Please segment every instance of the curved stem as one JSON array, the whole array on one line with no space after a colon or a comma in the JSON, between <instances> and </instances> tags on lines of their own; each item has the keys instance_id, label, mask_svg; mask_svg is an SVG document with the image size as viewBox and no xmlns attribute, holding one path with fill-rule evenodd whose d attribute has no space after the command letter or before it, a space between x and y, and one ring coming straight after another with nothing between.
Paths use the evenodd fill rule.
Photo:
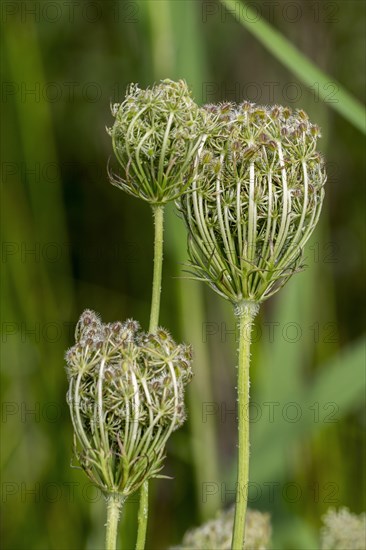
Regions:
<instances>
[{"instance_id":1,"label":"curved stem","mask_svg":"<svg viewBox=\"0 0 366 550\"><path fill-rule=\"evenodd\" d=\"M117 536L117 532L120 514L124 502L124 498L122 495L115 493L110 493L107 497L107 512L106 535L106 550L116 550Z\"/></svg>"},{"instance_id":2,"label":"curved stem","mask_svg":"<svg viewBox=\"0 0 366 550\"><path fill-rule=\"evenodd\" d=\"M164 217L164 206L160 205L153 205L154 223L154 266L152 292L151 308L149 328L150 333L155 332L158 326L159 321L161 286L162 274L163 252L163 239ZM136 550L144 550L146 537L148 514L148 481L144 481L140 491L140 498L138 516L138 529L136 545Z\"/></svg>"},{"instance_id":3,"label":"curved stem","mask_svg":"<svg viewBox=\"0 0 366 550\"><path fill-rule=\"evenodd\" d=\"M247 506L249 473L249 388L250 378L249 374L250 358L251 332L252 324L255 316L258 310L258 305L252 302L243 302L237 306L235 312L238 318L239 334L238 363L238 384L237 388L238 396L238 462L237 471L236 502L232 543L232 550L243 550L244 546L245 524Z\"/></svg>"}]
</instances>

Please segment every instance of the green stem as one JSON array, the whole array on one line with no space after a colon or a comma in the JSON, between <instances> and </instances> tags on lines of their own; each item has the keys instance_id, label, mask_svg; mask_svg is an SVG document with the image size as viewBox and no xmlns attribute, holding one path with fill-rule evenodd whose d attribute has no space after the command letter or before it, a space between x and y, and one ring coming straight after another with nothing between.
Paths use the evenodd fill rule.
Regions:
<instances>
[{"instance_id":1,"label":"green stem","mask_svg":"<svg viewBox=\"0 0 366 550\"><path fill-rule=\"evenodd\" d=\"M154 266L152 292L151 308L149 330L150 333L155 332L158 326L159 320L161 288L163 256L163 240L164 218L164 206L160 205L153 205L154 225ZM141 487L138 517L138 529L136 545L136 550L144 550L146 537L148 514L148 494L149 492L148 481L145 481Z\"/></svg>"},{"instance_id":2,"label":"green stem","mask_svg":"<svg viewBox=\"0 0 366 550\"><path fill-rule=\"evenodd\" d=\"M148 491L149 493L148 481L145 481L142 486L140 492L140 497L138 515L138 528L136 546L136 550L144 550L145 544L147 527L148 515Z\"/></svg>"},{"instance_id":3,"label":"green stem","mask_svg":"<svg viewBox=\"0 0 366 550\"><path fill-rule=\"evenodd\" d=\"M154 224L154 267L152 291L151 310L150 317L149 332L155 332L158 326L160 307L161 286L162 274L163 252L163 237L164 215L164 206L160 205L153 206Z\"/></svg>"},{"instance_id":4,"label":"green stem","mask_svg":"<svg viewBox=\"0 0 366 550\"><path fill-rule=\"evenodd\" d=\"M106 550L116 550L117 532L120 514L124 502L124 498L122 495L115 493L110 493L107 497L107 512L106 535Z\"/></svg>"},{"instance_id":5,"label":"green stem","mask_svg":"<svg viewBox=\"0 0 366 550\"><path fill-rule=\"evenodd\" d=\"M235 312L238 318L239 334L238 365L238 384L237 388L238 398L238 459L235 514L232 543L232 550L242 550L244 547L245 525L247 507L249 474L249 386L250 378L249 374L250 360L251 330L253 321L258 309L258 305L252 302L243 302L237 306Z\"/></svg>"}]
</instances>

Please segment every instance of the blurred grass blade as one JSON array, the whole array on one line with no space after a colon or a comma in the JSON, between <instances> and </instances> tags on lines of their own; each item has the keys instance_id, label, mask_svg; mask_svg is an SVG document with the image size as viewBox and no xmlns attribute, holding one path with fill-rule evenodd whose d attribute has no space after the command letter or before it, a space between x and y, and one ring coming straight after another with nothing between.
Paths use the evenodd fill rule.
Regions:
<instances>
[{"instance_id":1,"label":"blurred grass blade","mask_svg":"<svg viewBox=\"0 0 366 550\"><path fill-rule=\"evenodd\" d=\"M202 341L202 328L206 319L204 299L204 287L200 283L182 278L182 271L178 268L179 280L177 278L178 306L183 338L193 345L195 362L194 367L195 376L188 389L189 403L189 414L191 433L193 461L196 484L196 497L201 521L211 519L220 507L220 496L218 491L203 503L202 492L207 483L218 484L220 478L219 469L218 446L215 421L213 416L203 419L202 414L204 403L213 403L212 384L212 371L210 367L210 359L206 344ZM170 2L172 33L176 45L174 49L176 53L174 72L174 77L186 79L196 98L202 95L202 81L206 81L206 65L204 61L203 39L198 27L199 9L195 2ZM187 234L182 221L177 219L176 213L170 209L167 216L167 227L169 227L170 248L175 264L179 266L186 261ZM191 30L187 41L187 29Z\"/></svg>"},{"instance_id":2,"label":"blurred grass blade","mask_svg":"<svg viewBox=\"0 0 366 550\"><path fill-rule=\"evenodd\" d=\"M175 306L177 310L183 339L192 344L195 356L195 376L189 388L189 415L192 441L193 466L195 473L197 503L202 521L212 517L220 505L218 492L204 503L201 498L202 488L206 482L218 482L219 472L215 426L213 417L209 416L203 426L202 421L202 403L211 403L213 399L211 389L209 358L202 339L202 325L205 319L203 287L194 281L178 278L176 282L177 294L177 302ZM156 1L140 2L142 13L147 17L152 38L151 49L154 79L169 78L177 79L184 78L197 96L200 92L204 75L204 65L199 54L203 49L197 26L198 15L196 3L184 4L180 2L172 3L165 1L159 2L159 12L156 11ZM167 208L165 237L167 249L171 255L176 266L180 266L186 259L186 232L171 208ZM190 40L186 40L186 28L190 28ZM162 306L164 309L164 292L163 290Z\"/></svg>"},{"instance_id":3,"label":"blurred grass blade","mask_svg":"<svg viewBox=\"0 0 366 550\"><path fill-rule=\"evenodd\" d=\"M31 413L31 420L14 415L3 423L4 439L11 445L2 474L4 480L18 479L19 471L25 487L44 487L45 475L56 482L54 486L60 488L63 479L70 480L69 463L71 441L68 423L57 420L57 426L42 414L37 418L37 408L51 403L63 411L65 374L62 367L64 350L68 340L67 322L73 302L73 287L69 260L64 248L67 242L66 221L60 175L50 178L48 168L59 168L50 102L41 93L46 83L38 27L30 17L26 24L20 19L11 19L3 28L3 54L8 75L8 84L19 90L26 84L29 94L15 93L9 99L4 119L8 122L4 147L8 164L15 168L11 180L3 172L2 204L3 268L5 275L6 289L1 304L3 354L2 393L6 387L5 399L21 411L24 404ZM60 548L60 540L67 547L81 547L74 541L79 519L72 513L73 505L65 509L62 499L54 499L52 505L52 521L47 514L51 508L46 497L20 498L20 492L16 499L7 503L7 521L17 527L8 533L10 547L20 547L12 542L19 532L29 547ZM49 246L61 252L55 261L44 252ZM51 326L57 330L57 337L52 336L46 329ZM14 254L5 253L10 247Z\"/></svg>"},{"instance_id":4,"label":"blurred grass blade","mask_svg":"<svg viewBox=\"0 0 366 550\"><path fill-rule=\"evenodd\" d=\"M288 341L284 332L286 328L292 326L300 327L306 303L301 297L309 294L307 287L311 287L314 274L314 270L307 270L301 274L300 278L291 280L274 302L274 307L269 319L259 322L262 327L260 334L271 331L270 336L263 342L259 339L257 364L259 368L255 373L258 378L254 383L255 400L262 404L276 400L284 403L289 397L300 393L303 383L303 370L305 355L308 349L304 344L304 338L294 344ZM269 425L263 422L253 425L253 435L258 445L268 438Z\"/></svg>"},{"instance_id":5,"label":"blurred grass blade","mask_svg":"<svg viewBox=\"0 0 366 550\"><path fill-rule=\"evenodd\" d=\"M319 372L307 391L303 386L298 393L294 392L289 396L287 402L278 402L278 413L276 422L266 422L266 434L260 433L260 439L252 438L252 448L257 460L252 460L252 480L258 483L271 479L284 479L288 474L287 457L291 449L298 444L305 438L339 421L363 404L366 386L365 367L365 340L361 340L347 347L342 354L338 354L320 367ZM301 404L301 417L297 423L289 422L281 412L284 407L292 403ZM323 412L316 416L316 410ZM267 460L270 455L272 460ZM273 403L277 402L276 398Z\"/></svg>"},{"instance_id":6,"label":"blurred grass blade","mask_svg":"<svg viewBox=\"0 0 366 550\"><path fill-rule=\"evenodd\" d=\"M312 89L321 99L326 100L329 93L329 83L337 85L336 101L327 104L335 110L362 132L366 134L365 115L365 107L344 88L330 76L325 73L320 69L279 32L262 18L258 20L258 14L245 4L243 2L241 7L245 7L245 17L243 14L243 9L238 10L238 4L237 0L221 0L222 3L235 18L252 34L289 70L301 81Z\"/></svg>"},{"instance_id":7,"label":"blurred grass blade","mask_svg":"<svg viewBox=\"0 0 366 550\"><path fill-rule=\"evenodd\" d=\"M202 498L203 488L211 484L218 484L220 479L219 470L218 447L216 432L215 418L212 414L203 418L204 407L214 402L211 379L210 359L207 347L202 338L202 330L206 319L203 295L203 286L199 282L181 278L182 274L180 267L186 258L186 234L182 220L178 220L175 212L170 206L167 210L167 227L172 228L167 234L167 248L172 255L178 267L176 270L180 278L175 280L177 289L178 301L177 307L184 340L192 344L194 355L194 377L189 387L188 393L189 405L189 418L191 434L191 443L196 482L197 502L201 520L204 521L212 518L220 507L220 496L219 491L213 494L204 502Z\"/></svg>"},{"instance_id":8,"label":"blurred grass blade","mask_svg":"<svg viewBox=\"0 0 366 550\"><path fill-rule=\"evenodd\" d=\"M366 345L366 340L362 340L343 351L338 353L334 359L326 363L321 369L314 383L309 391L308 399L312 402L320 402L324 403L333 402L338 406L342 415L360 405L365 396L366 377L365 373Z\"/></svg>"},{"instance_id":9,"label":"blurred grass blade","mask_svg":"<svg viewBox=\"0 0 366 550\"><path fill-rule=\"evenodd\" d=\"M18 116L22 161L16 159L20 174L22 165L26 168L25 175L21 175L21 182L27 189L32 214L35 221L33 228L33 242L29 242L29 235L24 232L22 243L34 246L44 244L40 241L47 236L47 244L62 252L66 249L67 233L61 179L59 173L61 167L57 155L50 102L40 93L33 92L23 97L19 94L14 95L16 111ZM25 81L31 90L43 90L46 83L37 26L31 22L26 26L15 22L11 25L4 26L3 37L13 85L19 87ZM57 304L58 312L62 311L64 316L68 316L72 306L73 292L68 254L62 253L60 262L44 261L41 266L43 279L48 279L47 283L49 288L58 286L53 299ZM56 174L51 180L46 175L49 167L56 167ZM23 63L22 52L27 51L27 63ZM48 306L49 301L45 299L44 308Z\"/></svg>"}]
</instances>

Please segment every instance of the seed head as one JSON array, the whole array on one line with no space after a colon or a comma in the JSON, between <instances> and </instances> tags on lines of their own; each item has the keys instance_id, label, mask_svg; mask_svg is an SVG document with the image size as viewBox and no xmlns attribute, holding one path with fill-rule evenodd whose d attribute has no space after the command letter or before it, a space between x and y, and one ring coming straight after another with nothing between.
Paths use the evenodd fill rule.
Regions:
<instances>
[{"instance_id":1,"label":"seed head","mask_svg":"<svg viewBox=\"0 0 366 550\"><path fill-rule=\"evenodd\" d=\"M136 84L130 84L123 102L112 107L112 113L115 118L114 124L108 131L112 138L113 150L122 169L121 176L110 174L111 183L129 193L154 204L163 204L179 197L190 183L189 174L192 159L199 146L202 139L200 131L202 126L199 122L204 115L193 100L184 80L177 81L165 80L159 84L143 90Z\"/></svg>"},{"instance_id":2,"label":"seed head","mask_svg":"<svg viewBox=\"0 0 366 550\"><path fill-rule=\"evenodd\" d=\"M167 331L161 328L154 334L143 333L135 320L104 324L96 313L87 309L81 316L77 324L75 334L76 344L66 352L67 371L69 382L67 398L75 431L75 453L80 464L91 480L105 492L117 492L126 496L137 490L146 479L157 476L162 468L166 442L173 430L177 429L185 420L184 389L192 377L190 346L176 344Z\"/></svg>"},{"instance_id":3,"label":"seed head","mask_svg":"<svg viewBox=\"0 0 366 550\"><path fill-rule=\"evenodd\" d=\"M179 201L178 206L183 214L189 232L188 247L191 269L196 278L205 280L218 293L235 304L247 301L261 302L277 292L302 265L303 248L313 231L320 215L326 178L322 156L316 151L319 129L310 123L305 113L278 106L270 108L245 102L238 106L233 104L204 108L210 121L207 138L196 157L192 184L188 191Z\"/></svg>"}]
</instances>

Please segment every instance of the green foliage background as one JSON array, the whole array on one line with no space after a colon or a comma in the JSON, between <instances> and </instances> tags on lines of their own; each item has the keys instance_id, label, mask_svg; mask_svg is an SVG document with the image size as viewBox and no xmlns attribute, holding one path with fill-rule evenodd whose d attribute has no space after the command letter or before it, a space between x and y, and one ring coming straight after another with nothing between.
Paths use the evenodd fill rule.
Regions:
<instances>
[{"instance_id":1,"label":"green foliage background","mask_svg":"<svg viewBox=\"0 0 366 550\"><path fill-rule=\"evenodd\" d=\"M105 126L111 124L110 103L121 100L130 81L146 86L161 78L186 78L199 103L247 98L262 103L280 103L303 108L323 129L322 147L328 163L329 180L322 222L307 251L307 268L263 308L257 322L252 371L251 507L272 512L275 549L316 549L321 516L329 506L346 505L357 514L365 509L364 436L365 355L362 337L364 222L364 116L363 101L365 60L362 47L366 5L360 1L312 2L223 2L192 0L2 2L2 252L1 319L2 341L2 525L4 549L102 549L105 514L103 498L94 491L80 470L72 468L72 430L65 399L67 385L63 364L63 352L73 341L73 326L83 308L97 309L106 321L134 317L147 328L152 270L152 222L149 207L109 185L105 167L112 150ZM159 549L177 543L187 528L213 516L217 508L231 504L235 475L235 327L230 307L200 285L184 278L185 236L182 224L171 208L167 222L161 321L179 339L194 343L196 375L188 396L189 423L170 440L165 472L174 479L152 482L148 549ZM136 498L127 503L121 527L122 548L134 548Z\"/></svg>"}]
</instances>

